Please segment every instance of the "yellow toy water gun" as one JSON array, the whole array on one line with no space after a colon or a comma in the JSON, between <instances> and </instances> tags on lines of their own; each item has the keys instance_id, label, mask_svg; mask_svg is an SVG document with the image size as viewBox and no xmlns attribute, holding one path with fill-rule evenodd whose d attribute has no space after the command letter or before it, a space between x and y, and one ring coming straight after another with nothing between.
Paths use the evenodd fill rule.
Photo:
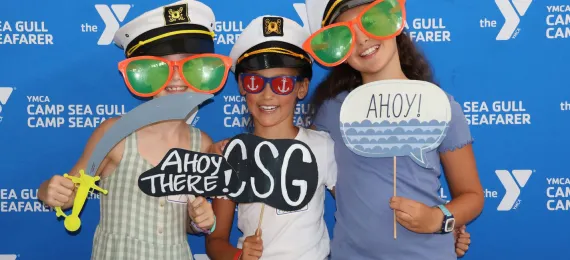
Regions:
<instances>
[{"instance_id":1,"label":"yellow toy water gun","mask_svg":"<svg viewBox=\"0 0 570 260\"><path fill-rule=\"evenodd\" d=\"M81 225L81 221L79 217L79 214L81 211L89 193L92 193L92 189L99 191L104 194L108 194L108 191L103 189L94 183L100 180L100 176L94 176L86 175L83 170L80 170L80 176L78 177L71 176L67 174L64 174L64 177L70 179L75 185L77 189L73 204L72 211L71 215L67 215L62 211L61 207L55 207L56 214L57 218L62 216L65 218L64 225L67 230L71 232L77 231Z\"/></svg>"}]
</instances>

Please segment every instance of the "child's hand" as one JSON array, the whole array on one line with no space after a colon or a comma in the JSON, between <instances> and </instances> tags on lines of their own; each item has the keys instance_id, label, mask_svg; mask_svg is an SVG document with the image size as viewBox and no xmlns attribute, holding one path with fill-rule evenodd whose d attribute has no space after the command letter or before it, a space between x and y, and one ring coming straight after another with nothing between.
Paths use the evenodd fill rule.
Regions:
<instances>
[{"instance_id":1,"label":"child's hand","mask_svg":"<svg viewBox=\"0 0 570 260\"><path fill-rule=\"evenodd\" d=\"M214 213L211 204L203 197L197 197L194 201L188 204L188 211L189 215L197 226L202 229L209 230L211 229L215 222Z\"/></svg>"},{"instance_id":2,"label":"child's hand","mask_svg":"<svg viewBox=\"0 0 570 260\"><path fill-rule=\"evenodd\" d=\"M463 227L457 228L454 230L454 234L456 243L455 242L456 248L456 253L458 257L460 257L464 256L468 249L471 241L470 240L470 235L466 230L466 226L461 226Z\"/></svg>"},{"instance_id":3,"label":"child's hand","mask_svg":"<svg viewBox=\"0 0 570 260\"><path fill-rule=\"evenodd\" d=\"M223 150L228 142L229 142L229 139L224 139L224 140L217 142L211 145L209 149L209 153L214 154L222 155Z\"/></svg>"},{"instance_id":4,"label":"child's hand","mask_svg":"<svg viewBox=\"0 0 570 260\"><path fill-rule=\"evenodd\" d=\"M430 207L422 203L412 200L400 197L392 197L390 201L390 206L396 213L396 221L409 230L418 233L433 233L441 230L441 226L443 219L443 212L438 208Z\"/></svg>"},{"instance_id":5,"label":"child's hand","mask_svg":"<svg viewBox=\"0 0 570 260\"><path fill-rule=\"evenodd\" d=\"M246 237L242 247L242 255L240 259L241 260L257 260L262 256L263 246L263 242L261 236L261 230L259 230L259 232L255 235L250 236Z\"/></svg>"},{"instance_id":6,"label":"child's hand","mask_svg":"<svg viewBox=\"0 0 570 260\"><path fill-rule=\"evenodd\" d=\"M55 175L50 179L46 182L41 185L44 187L40 187L38 197L47 205L51 207L61 207L68 203L72 197L75 186L71 180L60 175Z\"/></svg>"}]
</instances>

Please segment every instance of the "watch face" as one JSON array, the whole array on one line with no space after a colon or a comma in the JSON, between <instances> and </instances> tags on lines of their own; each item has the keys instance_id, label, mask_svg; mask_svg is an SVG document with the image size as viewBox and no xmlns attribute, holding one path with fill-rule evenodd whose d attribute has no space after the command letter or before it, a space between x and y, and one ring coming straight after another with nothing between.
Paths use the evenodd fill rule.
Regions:
<instances>
[{"instance_id":1,"label":"watch face","mask_svg":"<svg viewBox=\"0 0 570 260\"><path fill-rule=\"evenodd\" d=\"M450 232L453 231L455 223L455 220L453 219L448 219L445 224L445 230L446 232Z\"/></svg>"}]
</instances>

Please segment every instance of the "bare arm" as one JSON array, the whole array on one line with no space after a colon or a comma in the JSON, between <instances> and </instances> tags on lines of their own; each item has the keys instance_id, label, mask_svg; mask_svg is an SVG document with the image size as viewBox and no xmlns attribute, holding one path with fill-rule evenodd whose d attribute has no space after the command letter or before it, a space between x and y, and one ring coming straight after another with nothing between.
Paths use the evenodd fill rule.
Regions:
<instances>
[{"instance_id":1,"label":"bare arm","mask_svg":"<svg viewBox=\"0 0 570 260\"><path fill-rule=\"evenodd\" d=\"M477 171L476 164L471 143L463 148L447 152L440 154L441 159L452 198L453 198L446 206L454 216L456 222L455 226L459 227L464 225L476 218L482 211L484 204L484 195Z\"/></svg>"},{"instance_id":2,"label":"bare arm","mask_svg":"<svg viewBox=\"0 0 570 260\"><path fill-rule=\"evenodd\" d=\"M78 176L81 169L86 170L87 163L90 158L92 153L100 139L102 138L105 133L120 117L111 118L104 121L96 128L91 136L90 136L82 154L76 163L68 173L70 175L74 176ZM38 198L44 202L46 194L51 178L42 183L39 188L38 194ZM109 163L110 159L106 156L100 165L95 175L99 176L104 168ZM75 189L72 194L70 199L62 207L61 205L62 210L70 208L73 204L75 196Z\"/></svg>"},{"instance_id":3,"label":"bare arm","mask_svg":"<svg viewBox=\"0 0 570 260\"><path fill-rule=\"evenodd\" d=\"M225 199L214 199L212 204L214 212L217 217L217 223L215 231L206 238L206 251L208 256L213 260L232 260L235 254L240 250L230 244L229 239L230 234L233 222L236 204L233 201Z\"/></svg>"},{"instance_id":4,"label":"bare arm","mask_svg":"<svg viewBox=\"0 0 570 260\"><path fill-rule=\"evenodd\" d=\"M201 132L201 149L200 149L202 153L208 153L213 143L212 139L210 136L203 132Z\"/></svg>"}]
</instances>

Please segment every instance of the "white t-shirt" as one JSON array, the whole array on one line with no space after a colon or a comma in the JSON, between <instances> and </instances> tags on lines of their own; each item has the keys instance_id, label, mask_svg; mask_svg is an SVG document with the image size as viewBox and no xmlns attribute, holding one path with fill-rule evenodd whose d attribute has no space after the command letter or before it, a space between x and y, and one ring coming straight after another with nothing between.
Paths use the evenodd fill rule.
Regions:
<instances>
[{"instance_id":1,"label":"white t-shirt","mask_svg":"<svg viewBox=\"0 0 570 260\"><path fill-rule=\"evenodd\" d=\"M325 186L331 189L335 186L337 177L337 168L334 153L334 143L328 133L299 127L299 133L295 139L303 142L309 146L316 159L319 173L318 186L313 198L305 208L294 212L285 212L266 205L264 211L261 227L263 244L264 248L261 259L282 260L318 260L327 259L330 251L330 240L324 217ZM247 236L254 235L258 226L262 203L243 203L238 205L238 228L245 234L238 241L238 248L242 248L243 242Z\"/></svg>"}]
</instances>

